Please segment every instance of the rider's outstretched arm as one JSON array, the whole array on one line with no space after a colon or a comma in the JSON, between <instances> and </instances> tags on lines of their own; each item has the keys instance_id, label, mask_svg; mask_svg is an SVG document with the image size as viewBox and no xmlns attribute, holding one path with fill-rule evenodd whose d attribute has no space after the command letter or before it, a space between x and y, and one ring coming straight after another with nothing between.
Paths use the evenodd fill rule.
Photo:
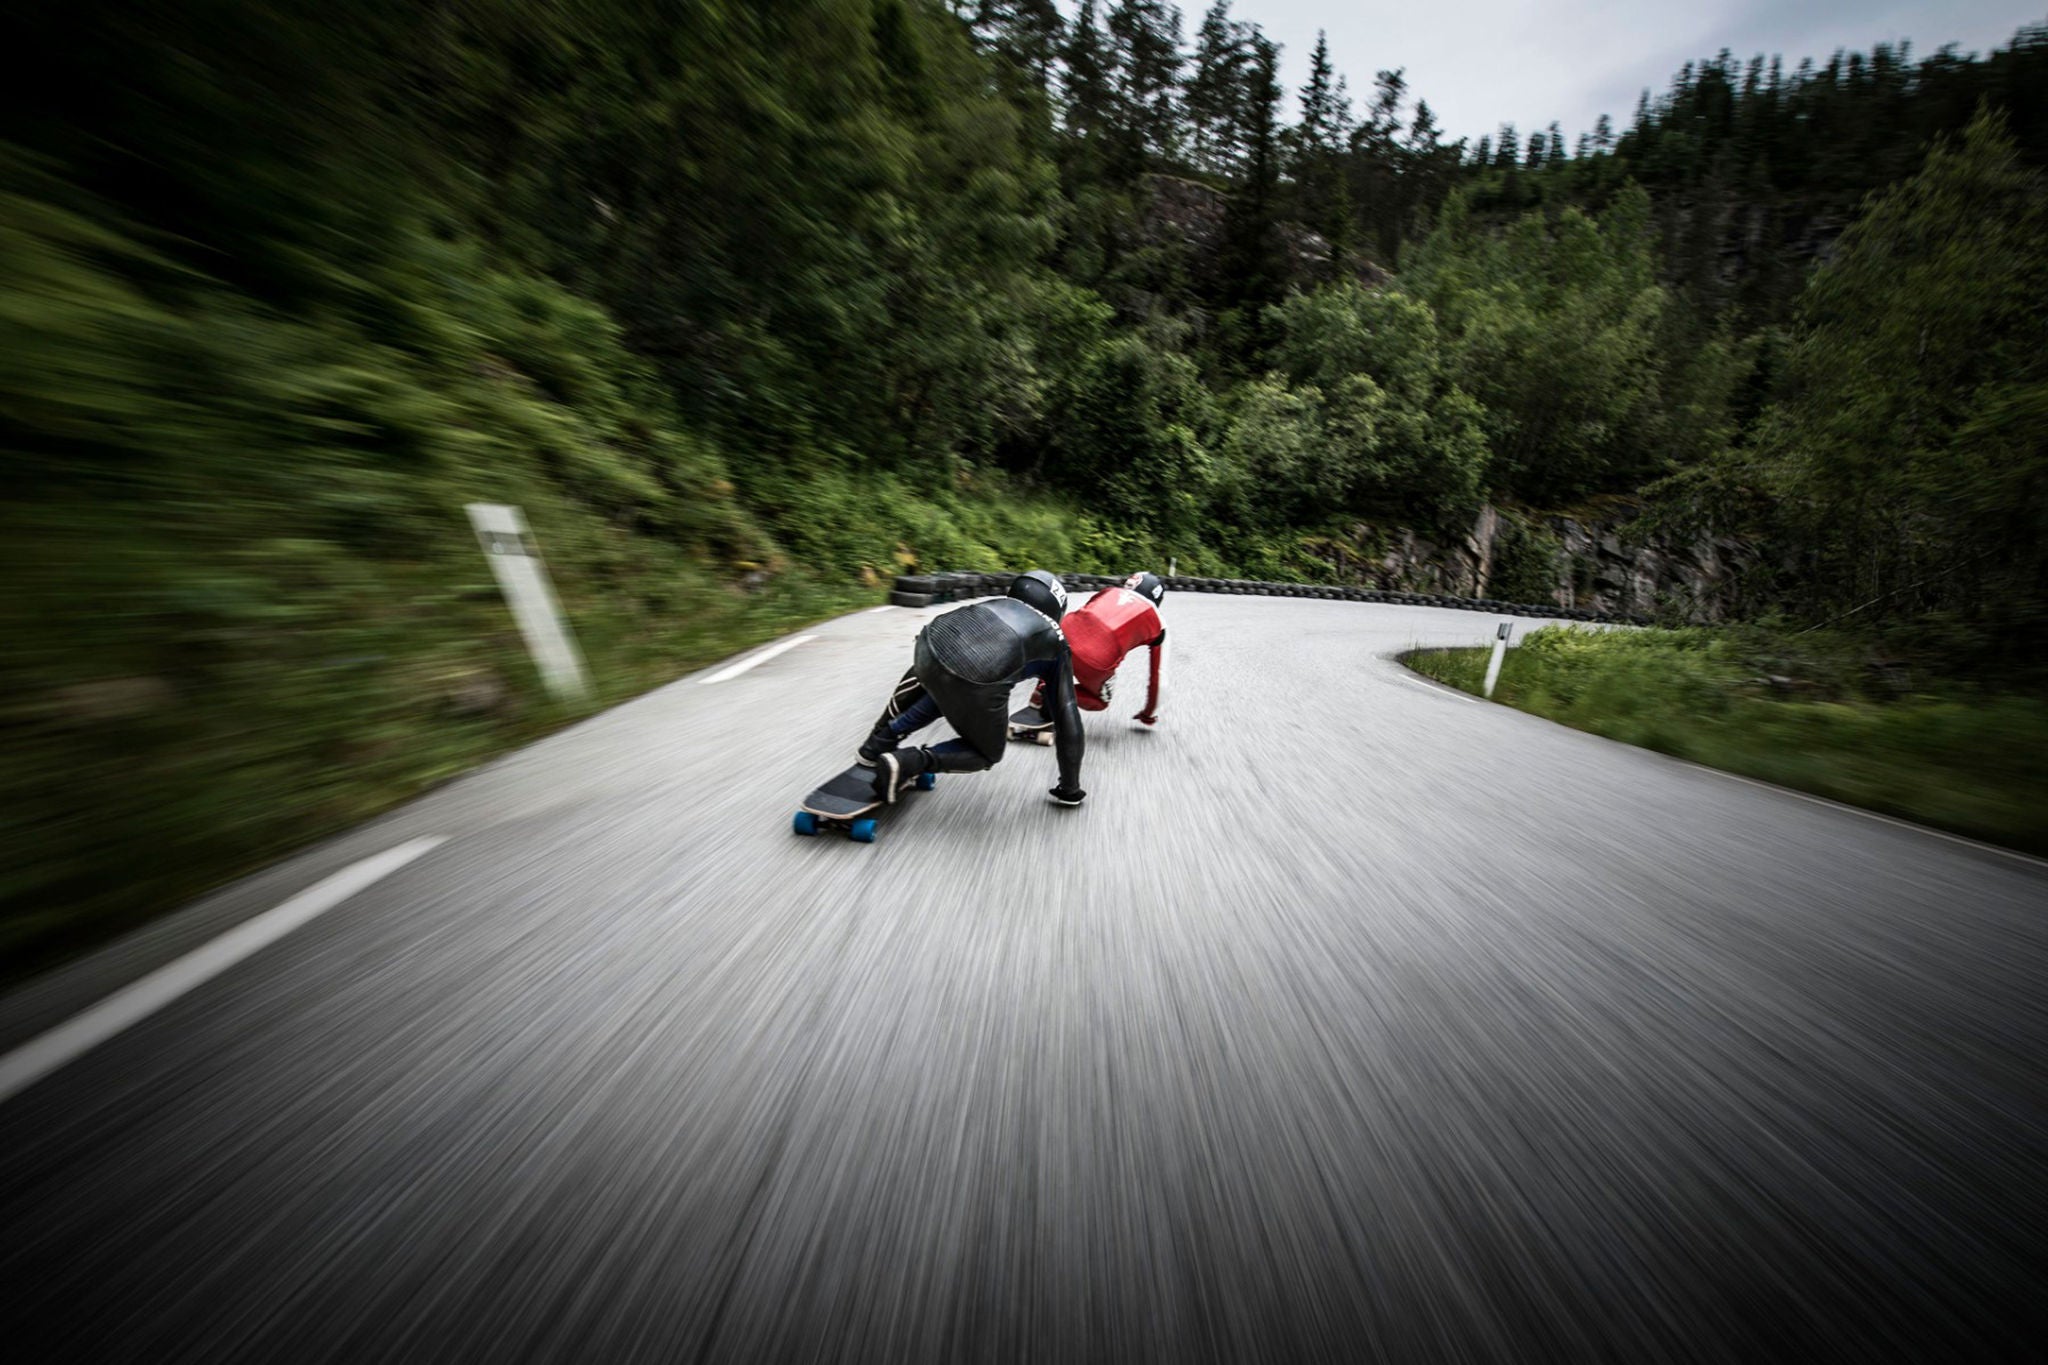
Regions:
<instances>
[{"instance_id":1,"label":"rider's outstretched arm","mask_svg":"<svg viewBox=\"0 0 2048 1365\"><path fill-rule=\"evenodd\" d=\"M1162 695L1164 664L1166 649L1166 634L1163 627L1160 636L1150 644L1150 669L1146 704L1136 718L1142 722L1149 725L1156 722Z\"/></svg>"},{"instance_id":2,"label":"rider's outstretched arm","mask_svg":"<svg viewBox=\"0 0 2048 1365\"><path fill-rule=\"evenodd\" d=\"M1055 666L1049 715L1053 723L1060 784L1050 792L1054 799L1064 804L1079 804L1087 794L1078 786L1085 741L1078 708L1070 655L1063 648Z\"/></svg>"}]
</instances>

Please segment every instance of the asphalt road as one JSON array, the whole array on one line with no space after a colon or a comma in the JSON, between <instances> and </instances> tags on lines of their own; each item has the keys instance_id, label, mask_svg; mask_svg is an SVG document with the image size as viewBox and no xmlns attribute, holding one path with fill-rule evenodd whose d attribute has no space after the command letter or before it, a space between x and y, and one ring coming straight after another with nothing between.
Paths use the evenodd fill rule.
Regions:
<instances>
[{"instance_id":1,"label":"asphalt road","mask_svg":"<svg viewBox=\"0 0 2048 1365\"><path fill-rule=\"evenodd\" d=\"M118 984L366 856L430 834L445 842L0 1104L0 1338L43 1358L183 1360L1084 1360L1977 1358L2023 1354L2043 1261L2048 874L2043 865L1717 775L1439 690L1384 657L1414 643L1479 643L1489 616L1299 600L1178 596L1167 603L1177 643L1161 727L1135 727L1142 656L1113 716L1090 717L1086 808L1051 807L1051 751L1019 744L992 773L954 776L892 815L874 847L790 833L793 802L850 751L903 667L925 612L862 613L726 682L687 679L529 749L0 1003L0 1046L11 1047Z\"/></svg>"}]
</instances>

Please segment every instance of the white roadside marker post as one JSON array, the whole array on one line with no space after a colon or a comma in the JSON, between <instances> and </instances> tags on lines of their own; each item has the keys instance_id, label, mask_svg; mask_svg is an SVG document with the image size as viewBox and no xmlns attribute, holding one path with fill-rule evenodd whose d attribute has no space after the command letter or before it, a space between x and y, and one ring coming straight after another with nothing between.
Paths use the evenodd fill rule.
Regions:
<instances>
[{"instance_id":1,"label":"white roadside marker post","mask_svg":"<svg viewBox=\"0 0 2048 1365\"><path fill-rule=\"evenodd\" d=\"M579 652L567 627L519 507L476 503L466 505L466 511L495 577L511 607L518 627L551 694L582 699L589 691Z\"/></svg>"},{"instance_id":2,"label":"white roadside marker post","mask_svg":"<svg viewBox=\"0 0 2048 1365\"><path fill-rule=\"evenodd\" d=\"M1504 621L1499 624L1484 682L1484 694L1489 700L1494 691L1503 663L1505 650L1508 645L1513 626L1512 621Z\"/></svg>"},{"instance_id":3,"label":"white roadside marker post","mask_svg":"<svg viewBox=\"0 0 2048 1365\"><path fill-rule=\"evenodd\" d=\"M1177 558L1170 555L1169 562L1169 576L1177 576Z\"/></svg>"}]
</instances>

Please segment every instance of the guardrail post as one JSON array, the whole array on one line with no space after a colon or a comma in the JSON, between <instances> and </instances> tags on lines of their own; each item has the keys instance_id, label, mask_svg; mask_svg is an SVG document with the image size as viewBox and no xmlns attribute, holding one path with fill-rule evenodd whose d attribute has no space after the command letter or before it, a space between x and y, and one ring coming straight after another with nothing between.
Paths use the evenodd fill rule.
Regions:
<instances>
[{"instance_id":1,"label":"guardrail post","mask_svg":"<svg viewBox=\"0 0 2048 1365\"><path fill-rule=\"evenodd\" d=\"M1484 682L1484 695L1490 699L1493 694L1503 663L1505 650L1509 642L1513 626L1513 621L1501 621L1498 627Z\"/></svg>"},{"instance_id":2,"label":"guardrail post","mask_svg":"<svg viewBox=\"0 0 2048 1365\"><path fill-rule=\"evenodd\" d=\"M466 511L492 571L510 605L517 624L550 692L558 696L581 698L589 693L582 662L520 509L513 506L475 503L466 505Z\"/></svg>"}]
</instances>

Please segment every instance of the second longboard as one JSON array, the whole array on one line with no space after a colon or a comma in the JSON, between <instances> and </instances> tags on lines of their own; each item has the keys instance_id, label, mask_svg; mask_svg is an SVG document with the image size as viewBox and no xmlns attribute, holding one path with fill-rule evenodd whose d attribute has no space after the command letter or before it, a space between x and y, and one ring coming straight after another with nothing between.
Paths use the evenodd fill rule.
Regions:
<instances>
[{"instance_id":1,"label":"second longboard","mask_svg":"<svg viewBox=\"0 0 2048 1365\"><path fill-rule=\"evenodd\" d=\"M1054 729L1052 721L1036 708L1026 706L1009 716L1008 733L1010 738L1028 740L1043 745L1051 745L1054 741Z\"/></svg>"}]
</instances>

